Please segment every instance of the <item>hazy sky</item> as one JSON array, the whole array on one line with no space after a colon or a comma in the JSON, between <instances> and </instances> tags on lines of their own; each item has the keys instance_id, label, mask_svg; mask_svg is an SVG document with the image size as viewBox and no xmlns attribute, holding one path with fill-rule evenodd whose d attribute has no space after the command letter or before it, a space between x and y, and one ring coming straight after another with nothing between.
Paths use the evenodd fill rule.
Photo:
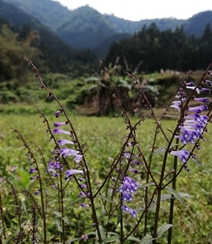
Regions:
<instances>
[{"instance_id":1,"label":"hazy sky","mask_svg":"<svg viewBox=\"0 0 212 244\"><path fill-rule=\"evenodd\" d=\"M168 17L174 17L180 19L186 19L193 16L195 14L207 10L212 10L212 0L152 0L54 0L59 2L63 5L68 7L71 10L75 9L81 6L87 5L87 4L97 10L101 13L113 14L118 17L126 19L135 21L143 19L161 18Z\"/></svg>"}]
</instances>

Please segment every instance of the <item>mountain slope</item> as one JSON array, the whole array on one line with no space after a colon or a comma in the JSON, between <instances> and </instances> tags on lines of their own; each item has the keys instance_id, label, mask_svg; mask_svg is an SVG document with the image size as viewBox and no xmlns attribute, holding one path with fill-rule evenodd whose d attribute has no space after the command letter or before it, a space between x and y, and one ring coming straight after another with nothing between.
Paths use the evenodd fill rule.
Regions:
<instances>
[{"instance_id":1,"label":"mountain slope","mask_svg":"<svg viewBox=\"0 0 212 244\"><path fill-rule=\"evenodd\" d=\"M212 11L200 13L187 20L181 20L173 18L153 19L146 19L138 21L131 21L119 18L113 15L103 15L87 5L78 9L71 11L57 2L49 0L3 0L9 3L13 3L17 7L22 10L31 15L47 26L67 44L80 49L89 48L95 51L99 58L107 52L108 48L117 37L119 40L122 35L132 35L141 30L145 24L147 28L151 23L155 23L158 29L162 31L169 29L174 30L178 27L183 26L186 34L197 36L201 36L208 21L212 26ZM101 45L107 43L105 48Z\"/></svg>"},{"instance_id":2,"label":"mountain slope","mask_svg":"<svg viewBox=\"0 0 212 244\"><path fill-rule=\"evenodd\" d=\"M4 0L4 2L15 5L17 8L37 19L42 23L44 24L53 30L53 31L57 29L65 20L69 18L70 12L66 7L62 6L59 2L48 0Z\"/></svg>"},{"instance_id":3,"label":"mountain slope","mask_svg":"<svg viewBox=\"0 0 212 244\"><path fill-rule=\"evenodd\" d=\"M190 35L194 35L196 37L201 37L203 34L205 28L207 24L210 24L211 28L212 26L212 11L206 11L199 13L188 19L183 26L184 26L184 30L186 34Z\"/></svg>"},{"instance_id":4,"label":"mountain slope","mask_svg":"<svg viewBox=\"0 0 212 244\"><path fill-rule=\"evenodd\" d=\"M83 53L77 51L65 43L55 34L47 27L40 22L36 19L19 9L14 5L9 4L4 1L0 0L0 16L7 20L15 26L19 28L23 28L31 30L38 30L40 37L41 37L39 46L43 54L46 64L51 70L55 72L59 71L61 72L65 71L70 68L70 66L74 61L80 62L84 62L85 59ZM94 55L89 56L94 60ZM85 61L89 63L89 60Z\"/></svg>"}]
</instances>

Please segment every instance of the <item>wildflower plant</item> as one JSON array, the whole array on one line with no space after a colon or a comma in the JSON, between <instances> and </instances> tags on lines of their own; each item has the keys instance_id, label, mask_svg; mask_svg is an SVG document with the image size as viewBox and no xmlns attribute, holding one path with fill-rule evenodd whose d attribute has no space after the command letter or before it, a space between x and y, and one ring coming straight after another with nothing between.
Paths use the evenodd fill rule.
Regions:
<instances>
[{"instance_id":1,"label":"wildflower plant","mask_svg":"<svg viewBox=\"0 0 212 244\"><path fill-rule=\"evenodd\" d=\"M51 124L45 114L38 110L40 117L46 125L46 131L49 136L49 142L52 146L51 156L47 159L39 147L34 152L19 131L15 130L22 140L26 150L26 154L29 164L29 177L33 187L23 192L30 201L32 219L24 220L26 224L22 224L21 210L20 203L16 202L19 219L19 227L14 236L14 243L20 243L24 240L29 240L33 243L103 243L158 243L163 235L167 233L167 243L172 243L172 231L174 227L174 208L176 200L184 204L183 194L178 193L176 186L177 180L183 170L192 171L192 161L198 162L198 151L204 143L204 135L211 120L210 98L205 97L211 90L212 84L210 80L212 76L211 65L205 70L202 76L196 84L189 80L189 73L183 78L170 103L165 110L161 117L157 117L151 105L146 97L141 84L134 76L128 74L141 97L146 109L150 111L150 117L155 123L155 130L149 155L143 149L146 145L141 145L139 136L137 132L139 127L147 120L143 117L136 122L129 117L118 97L114 93L113 98L123 117L126 128L126 136L116 157L108 163L109 167L105 168L104 177L98 180L94 177L96 169L92 167L92 162L88 162L86 155L89 148L79 140L77 132L66 110L57 97L43 82L38 70L29 59L24 58L35 73L41 89L46 91L49 99L54 99L56 103L55 108L55 122ZM171 130L163 127L162 120L173 113L175 111L176 126ZM169 208L167 222L161 222L161 214L164 197L167 192L166 198ZM1 219L3 224L2 233L2 239L6 239L6 228L2 209L0 208ZM83 218L83 227L72 220ZM163 145L158 149L159 142L163 137ZM154 169L160 166L159 173Z\"/></svg>"}]
</instances>

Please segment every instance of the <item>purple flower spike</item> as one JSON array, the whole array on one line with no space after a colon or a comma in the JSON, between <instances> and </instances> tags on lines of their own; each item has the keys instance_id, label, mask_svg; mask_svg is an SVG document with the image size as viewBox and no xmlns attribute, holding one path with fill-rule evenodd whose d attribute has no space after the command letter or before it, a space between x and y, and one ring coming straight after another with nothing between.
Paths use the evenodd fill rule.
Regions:
<instances>
[{"instance_id":1,"label":"purple flower spike","mask_svg":"<svg viewBox=\"0 0 212 244\"><path fill-rule=\"evenodd\" d=\"M170 154L175 156L179 157L180 160L184 163L186 163L188 159L188 157L190 153L189 151L185 150L179 150L177 151L171 151Z\"/></svg>"},{"instance_id":2,"label":"purple flower spike","mask_svg":"<svg viewBox=\"0 0 212 244\"><path fill-rule=\"evenodd\" d=\"M203 111L207 111L208 110L208 106L204 105L200 106L192 107L190 107L188 109L189 112L200 113Z\"/></svg>"},{"instance_id":3,"label":"purple flower spike","mask_svg":"<svg viewBox=\"0 0 212 244\"><path fill-rule=\"evenodd\" d=\"M56 128L53 130L53 134L62 134L71 135L71 133L67 131L60 129Z\"/></svg>"},{"instance_id":4,"label":"purple flower spike","mask_svg":"<svg viewBox=\"0 0 212 244\"><path fill-rule=\"evenodd\" d=\"M65 173L65 180L66 180L72 176L72 175L79 174L83 174L83 171L81 170L71 169L73 170L67 170Z\"/></svg>"},{"instance_id":5,"label":"purple flower spike","mask_svg":"<svg viewBox=\"0 0 212 244\"><path fill-rule=\"evenodd\" d=\"M68 144L73 144L75 143L69 140L64 139L60 139L59 141L58 139L58 144L61 146Z\"/></svg>"},{"instance_id":6,"label":"purple flower spike","mask_svg":"<svg viewBox=\"0 0 212 244\"><path fill-rule=\"evenodd\" d=\"M55 122L54 125L56 127L62 126L67 124L67 122Z\"/></svg>"}]
</instances>

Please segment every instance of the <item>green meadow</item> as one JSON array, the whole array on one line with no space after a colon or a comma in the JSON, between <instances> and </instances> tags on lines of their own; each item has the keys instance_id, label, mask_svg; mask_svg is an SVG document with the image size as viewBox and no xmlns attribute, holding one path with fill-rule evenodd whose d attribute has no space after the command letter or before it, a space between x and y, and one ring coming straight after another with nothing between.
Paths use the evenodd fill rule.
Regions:
<instances>
[{"instance_id":1,"label":"green meadow","mask_svg":"<svg viewBox=\"0 0 212 244\"><path fill-rule=\"evenodd\" d=\"M1 179L5 177L13 184L16 190L23 209L23 222L26 226L30 213L30 197L24 195L23 191L26 190L32 193L32 195L36 185L29 180L29 172L30 166L26 156L26 152L22 142L14 129L18 130L22 135L26 142L38 156L39 163L44 172L43 162L51 159L51 153L53 144L49 139L49 135L46 131L46 125L33 106L28 114L2 113L0 123L0 138L1 146L0 150L1 170ZM211 167L212 159L211 152L212 140L206 132L205 137L205 142L201 140L201 149L197 153L198 163L196 163L190 159L189 164L190 172L183 170L177 180L177 191L185 194L184 205L176 200L174 216L173 239L173 243L212 243L212 185L211 178L212 169ZM81 141L86 151L85 155L93 178L97 182L102 182L110 167L110 163L117 155L127 134L124 119L121 115L116 117L93 117L79 116L70 112L70 118ZM91 229L89 220L89 213L78 208L77 195L77 190L72 186L70 190L70 196L66 196L68 204L67 213L69 232L70 238L78 234L83 233L84 228ZM8 240L17 230L17 217L10 187L1 180L1 195L2 209L1 214L6 219L5 234ZM155 122L151 119L147 118L138 128L137 135L137 140L141 146L144 155L149 155L154 134ZM57 212L48 217L49 234L50 236L60 228L57 222ZM160 214L160 224L167 223L169 208L169 200L163 202ZM155 154L152 169L156 176L162 164L162 154ZM163 120L162 125L166 129L167 133L173 128L176 122L175 120ZM55 121L53 106L52 107L52 113L47 114L46 116L52 129ZM142 202L143 194L141 189L140 195L138 191L135 206L142 209ZM162 137L159 133L159 138L156 146L160 149L165 145ZM51 202L49 207L54 213L54 202ZM166 243L166 239L162 237L158 243ZM136 122L139 118L132 118L132 122ZM142 236L142 233L136 232L137 237ZM169 168L172 169L171 159L169 161ZM42 150L43 154L38 153L38 148ZM151 232L151 219L148 226ZM151 210L148 214L151 218ZM83 243L76 240L75 243ZM142 224L139 230L142 231ZM165 199L166 193L163 194Z\"/></svg>"}]
</instances>

